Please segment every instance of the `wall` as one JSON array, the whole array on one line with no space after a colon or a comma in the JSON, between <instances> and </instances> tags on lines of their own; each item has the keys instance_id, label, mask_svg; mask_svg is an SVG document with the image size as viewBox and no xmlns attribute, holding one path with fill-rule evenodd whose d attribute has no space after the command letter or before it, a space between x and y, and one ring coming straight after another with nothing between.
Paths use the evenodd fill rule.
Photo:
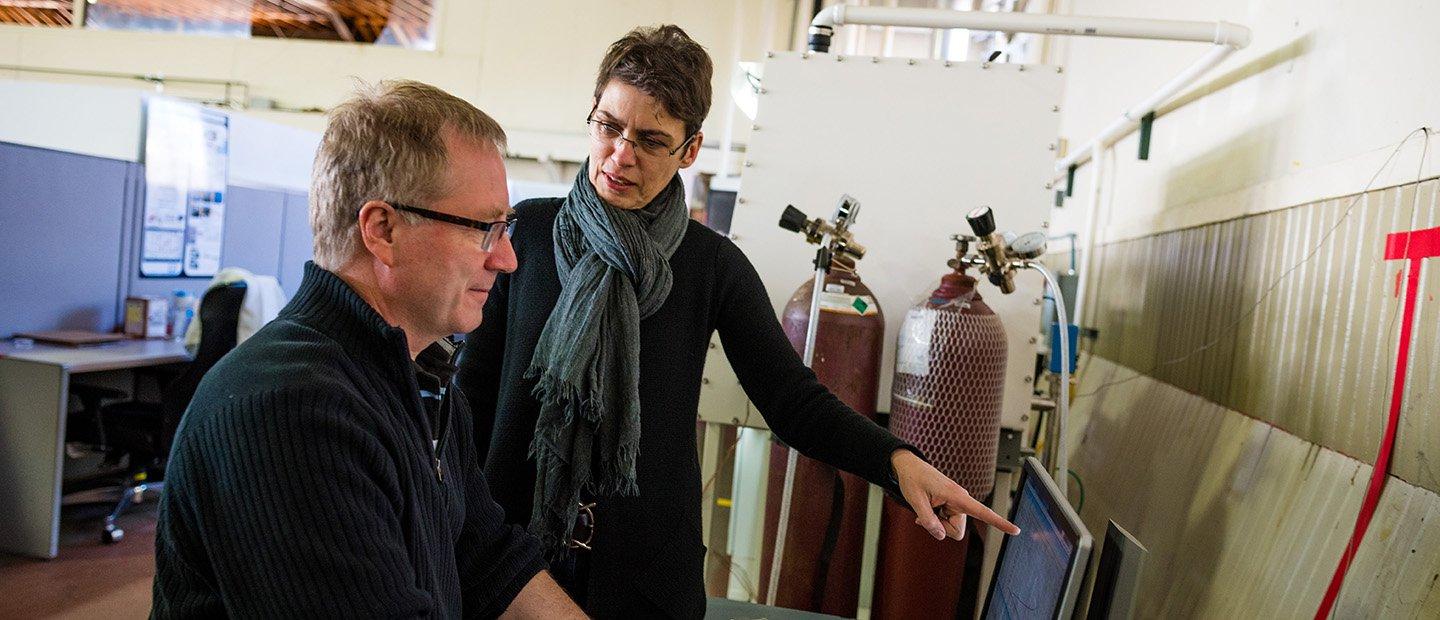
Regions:
<instances>
[{"instance_id":1,"label":"wall","mask_svg":"<svg viewBox=\"0 0 1440 620\"><path fill-rule=\"evenodd\" d=\"M1095 394L1076 401L1070 444L1076 447L1071 464L1086 484L1081 516L1091 531L1104 533L1107 518L1119 522L1148 547L1135 612L1135 618L1312 618L1360 508L1370 467L1367 463L1318 446L1295 435L1144 375L1135 380L1135 371L1097 356L1082 360L1085 373L1079 390ZM1365 543L1359 549L1333 618L1435 618L1440 612L1440 494L1394 478L1385 488Z\"/></svg>"},{"instance_id":2,"label":"wall","mask_svg":"<svg viewBox=\"0 0 1440 620\"><path fill-rule=\"evenodd\" d=\"M1083 516L1094 530L1113 517L1152 547L1138 610L1146 617L1307 617L1313 615L1355 522L1384 426L1397 347L1400 263L1382 260L1385 234L1440 225L1434 178L1440 171L1434 152L1422 163L1423 133L1396 149L1416 127L1440 125L1440 93L1432 60L1440 50L1433 32L1440 8L1430 3L1317 3L1228 0L1210 3L1154 3L1135 0L1077 0L1060 6L1069 14L1233 21L1252 27L1255 41L1158 116L1149 161L1136 160L1137 136L1118 143L1101 186L1100 233L1085 324L1097 328L1076 400L1072 464L1088 490ZM1434 466L1437 380L1436 274L1422 277L1410 374L1388 486L1336 607L1338 617L1432 617L1440 612L1437 517L1440 485ZM1200 44L1076 39L1053 42L1051 51L1067 70L1061 134L1073 149L1204 52ZM1081 229L1092 166L1080 170L1074 197L1054 215L1057 232Z\"/></svg>"},{"instance_id":3,"label":"wall","mask_svg":"<svg viewBox=\"0 0 1440 620\"><path fill-rule=\"evenodd\" d=\"M4 72L0 70L0 141L114 160L137 162L142 159L143 96L133 91L85 84L57 84L4 79Z\"/></svg>"},{"instance_id":4,"label":"wall","mask_svg":"<svg viewBox=\"0 0 1440 620\"><path fill-rule=\"evenodd\" d=\"M1107 244L1096 257L1094 324L1101 334L1080 374L1072 465L1087 489L1085 517L1097 529L1109 518L1133 530L1154 554L1142 589L1142 616L1233 616L1237 605L1253 603L1264 617L1312 614L1350 533L1376 454L1391 393L1402 304L1397 276L1403 263L1386 260L1377 240L1389 231L1440 226L1439 183L1433 180ZM1397 522L1372 524L1341 600L1342 618L1380 609L1403 614L1433 615L1440 607L1440 558L1414 555L1440 549L1440 530L1424 524L1440 514L1440 478L1427 456L1440 451L1440 412L1433 407L1440 385L1440 306L1433 304L1440 278L1422 277L1405 400L1380 518ZM1333 247L1302 263L1317 238L1333 228Z\"/></svg>"},{"instance_id":5,"label":"wall","mask_svg":"<svg viewBox=\"0 0 1440 620\"><path fill-rule=\"evenodd\" d=\"M432 83L478 105L502 123L512 135L512 148L527 158L551 154L561 159L584 154L584 116L588 111L595 69L607 45L635 26L675 22L708 49L715 62L714 103L705 129L708 144L719 145L726 122L731 70L737 57L757 59L763 51L788 45L793 4L790 0L743 0L731 3L696 0L633 0L606 2L487 0L447 0L439 3L437 51L429 52L353 44L261 38L240 39L0 25L0 65L230 80L248 85L248 96L272 99L285 108L327 108L342 100L352 91L353 79L409 78ZM321 114L255 111L261 117L318 131L324 125ZM0 78L85 80L146 87L135 81L67 77L0 69ZM174 83L167 92L217 99L225 96L221 87ZM742 143L749 124L736 123L736 134ZM719 161L713 154L704 162L713 168Z\"/></svg>"},{"instance_id":6,"label":"wall","mask_svg":"<svg viewBox=\"0 0 1440 620\"><path fill-rule=\"evenodd\" d=\"M1359 192L1407 133L1423 125L1440 126L1440 91L1432 83L1440 74L1431 59L1440 55L1440 43L1431 26L1440 20L1440 4L1417 2L1358 3L1240 0L1196 3L1131 0L1076 0L1062 5L1061 13L1235 22L1252 28L1253 43L1230 58L1182 98L1187 105L1156 119L1150 161L1137 161L1138 135L1117 143L1114 173L1106 187L1103 239L1125 238L1266 211ZM1102 128L1205 52L1205 44L1074 38L1053 41L1054 59L1066 66L1067 87L1060 134L1076 149ZM1382 187L1415 180L1422 140L1412 139L1373 187ZM1091 183L1089 167L1080 171L1074 197L1054 217L1057 229L1080 229L1083 198ZM1440 158L1430 153L1422 176L1440 175Z\"/></svg>"}]
</instances>

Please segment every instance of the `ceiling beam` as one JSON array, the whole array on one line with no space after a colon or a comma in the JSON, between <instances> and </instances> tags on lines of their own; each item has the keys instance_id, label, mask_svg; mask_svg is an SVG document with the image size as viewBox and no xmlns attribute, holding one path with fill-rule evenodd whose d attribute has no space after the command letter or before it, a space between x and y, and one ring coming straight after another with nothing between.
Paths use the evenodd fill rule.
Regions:
<instances>
[{"instance_id":1,"label":"ceiling beam","mask_svg":"<svg viewBox=\"0 0 1440 620\"><path fill-rule=\"evenodd\" d=\"M333 27L342 40L352 42L356 40L354 35L339 13L330 3L323 0L287 0L291 3L311 9L329 18Z\"/></svg>"},{"instance_id":2,"label":"ceiling beam","mask_svg":"<svg viewBox=\"0 0 1440 620\"><path fill-rule=\"evenodd\" d=\"M24 24L35 26L43 26L29 10L25 9L4 7L0 7L7 16L6 22Z\"/></svg>"},{"instance_id":3,"label":"ceiling beam","mask_svg":"<svg viewBox=\"0 0 1440 620\"><path fill-rule=\"evenodd\" d=\"M20 9L29 9L63 11L68 12L72 7L72 2L64 0L0 0L0 7Z\"/></svg>"}]
</instances>

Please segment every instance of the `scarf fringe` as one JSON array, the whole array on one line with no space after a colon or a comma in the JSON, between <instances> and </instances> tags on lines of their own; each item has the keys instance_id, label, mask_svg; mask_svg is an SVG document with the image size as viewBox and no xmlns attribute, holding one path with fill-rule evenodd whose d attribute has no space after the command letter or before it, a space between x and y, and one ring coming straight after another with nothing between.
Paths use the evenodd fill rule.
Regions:
<instances>
[{"instance_id":1,"label":"scarf fringe","mask_svg":"<svg viewBox=\"0 0 1440 620\"><path fill-rule=\"evenodd\" d=\"M639 496L639 490L635 467L639 451L638 446L622 445L617 456L616 462L612 464L603 462L598 482L593 480L587 485L587 490L598 496Z\"/></svg>"}]
</instances>

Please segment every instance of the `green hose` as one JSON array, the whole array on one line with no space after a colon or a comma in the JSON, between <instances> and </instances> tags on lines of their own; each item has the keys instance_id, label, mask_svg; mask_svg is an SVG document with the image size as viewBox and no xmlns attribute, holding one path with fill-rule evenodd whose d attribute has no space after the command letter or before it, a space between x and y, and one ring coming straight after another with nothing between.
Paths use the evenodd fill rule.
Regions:
<instances>
[{"instance_id":1,"label":"green hose","mask_svg":"<svg viewBox=\"0 0 1440 620\"><path fill-rule=\"evenodd\" d=\"M1067 469L1069 477L1073 478L1077 486L1079 495L1076 507L1077 513L1083 509L1085 498L1085 489L1081 479L1073 469Z\"/></svg>"}]
</instances>

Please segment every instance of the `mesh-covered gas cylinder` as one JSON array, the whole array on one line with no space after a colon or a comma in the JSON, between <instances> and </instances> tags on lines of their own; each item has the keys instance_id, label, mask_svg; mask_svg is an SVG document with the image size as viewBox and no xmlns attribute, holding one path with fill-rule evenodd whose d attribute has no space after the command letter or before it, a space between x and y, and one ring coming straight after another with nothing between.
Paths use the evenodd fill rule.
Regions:
<instances>
[{"instance_id":1,"label":"mesh-covered gas cylinder","mask_svg":"<svg viewBox=\"0 0 1440 620\"><path fill-rule=\"evenodd\" d=\"M941 284L928 300L909 310L899 332L892 395L890 430L898 437L920 448L932 464L979 499L990 495L994 482L1008 346L1002 320L988 307L975 289L976 279L958 272L944 275Z\"/></svg>"},{"instance_id":2,"label":"mesh-covered gas cylinder","mask_svg":"<svg viewBox=\"0 0 1440 620\"><path fill-rule=\"evenodd\" d=\"M1001 321L975 291L976 280L960 271L943 275L940 287L924 302L909 310L900 330L892 390L890 431L920 449L937 469L983 500L993 489L1008 346ZM872 618L953 617L966 610L958 610L968 542L978 540L973 519L965 541L936 541L914 523L915 515L908 507L887 497L884 501Z\"/></svg>"},{"instance_id":3,"label":"mesh-covered gas cylinder","mask_svg":"<svg viewBox=\"0 0 1440 620\"><path fill-rule=\"evenodd\" d=\"M862 479L801 455L797 460L789 520L775 606L854 618L857 612L869 483ZM820 382L851 408L871 419L875 417L884 339L884 318L873 294L855 273L837 266L826 276L812 367ZM777 442L771 453L759 592L768 591L771 558L776 537L788 452ZM803 355L814 281L807 281L796 290L783 312L782 325L794 349Z\"/></svg>"}]
</instances>

